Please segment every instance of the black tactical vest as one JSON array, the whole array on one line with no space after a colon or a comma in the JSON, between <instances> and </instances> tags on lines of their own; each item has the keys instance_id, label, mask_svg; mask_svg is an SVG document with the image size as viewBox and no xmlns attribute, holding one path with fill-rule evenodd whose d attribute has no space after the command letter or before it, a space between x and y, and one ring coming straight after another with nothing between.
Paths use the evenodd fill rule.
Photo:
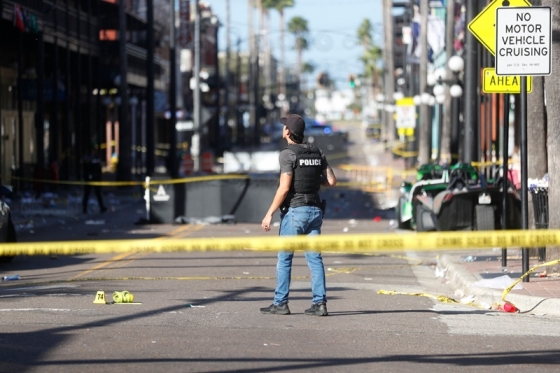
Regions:
<instances>
[{"instance_id":1,"label":"black tactical vest","mask_svg":"<svg viewBox=\"0 0 560 373\"><path fill-rule=\"evenodd\" d=\"M313 145L308 144L304 147L298 144L287 145L286 149L292 150L296 155L296 162L289 194L302 194L306 195L317 194L321 185L321 176L323 167L321 154L318 148Z\"/></svg>"}]
</instances>

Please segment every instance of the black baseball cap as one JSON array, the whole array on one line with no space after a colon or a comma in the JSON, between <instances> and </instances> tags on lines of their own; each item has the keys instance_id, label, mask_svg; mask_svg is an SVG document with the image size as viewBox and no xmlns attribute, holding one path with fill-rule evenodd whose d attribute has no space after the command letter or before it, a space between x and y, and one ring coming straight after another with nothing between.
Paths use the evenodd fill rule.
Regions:
<instances>
[{"instance_id":1,"label":"black baseball cap","mask_svg":"<svg viewBox=\"0 0 560 373\"><path fill-rule=\"evenodd\" d=\"M299 137L303 138L305 129L305 122L302 117L296 114L292 114L287 117L284 117L280 118L280 123L284 124L292 133Z\"/></svg>"}]
</instances>

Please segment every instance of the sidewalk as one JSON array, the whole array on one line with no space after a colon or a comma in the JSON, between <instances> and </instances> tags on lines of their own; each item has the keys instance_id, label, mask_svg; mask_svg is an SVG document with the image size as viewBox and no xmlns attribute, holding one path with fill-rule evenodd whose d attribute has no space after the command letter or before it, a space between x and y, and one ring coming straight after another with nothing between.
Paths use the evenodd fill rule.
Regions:
<instances>
[{"instance_id":1,"label":"sidewalk","mask_svg":"<svg viewBox=\"0 0 560 373\"><path fill-rule=\"evenodd\" d=\"M501 249L494 249L484 250L475 249L455 252L446 252L438 257L438 270L455 291L455 299L471 296L475 298L475 303L490 305L496 303L503 304L502 297L503 290L523 275L521 256L521 249L508 249L507 266L502 268ZM506 295L505 300L516 306L520 312L539 315L560 316L560 275L556 273L545 273L547 267L539 267L529 275L529 282L520 282ZM529 269L543 262L531 257L529 263ZM476 283L481 280L486 280L486 283L495 288L478 286ZM512 280L500 281L499 277L508 275Z\"/></svg>"},{"instance_id":2,"label":"sidewalk","mask_svg":"<svg viewBox=\"0 0 560 373\"><path fill-rule=\"evenodd\" d=\"M523 275L521 249L507 249L507 266L502 268L502 249L491 249L483 250L475 248L471 250L444 252L438 259L438 270L455 291L454 299L458 300L470 296L475 298L475 303L491 305L495 303L501 304L505 302L501 300L504 289L509 286ZM540 267L529 275L529 282L519 282L517 286L506 295L505 300L515 305L521 312L541 315L560 316L560 273L550 273L544 274L546 267ZM393 157L390 150L378 144L369 148L373 152L370 156L376 158L379 164L391 166L396 170L404 170L404 163L402 159ZM479 280L488 280L491 284L496 285L496 278L506 275L510 277L511 281L504 279L505 285L497 289L475 286ZM541 263L536 257L530 257L529 269Z\"/></svg>"},{"instance_id":3,"label":"sidewalk","mask_svg":"<svg viewBox=\"0 0 560 373\"><path fill-rule=\"evenodd\" d=\"M101 215L95 193L92 191L90 195L88 207L88 214L84 214L82 210L82 204L83 190L79 188L69 188L54 192L43 193L38 197L34 197L29 194L28 195L20 196L8 202L13 221L17 231L22 228L31 229L54 224L59 224L61 218L68 218L77 220L82 219L86 220ZM114 212L142 199L141 192L132 192L131 189L115 188L112 187L102 191L103 201L109 212Z\"/></svg>"}]
</instances>

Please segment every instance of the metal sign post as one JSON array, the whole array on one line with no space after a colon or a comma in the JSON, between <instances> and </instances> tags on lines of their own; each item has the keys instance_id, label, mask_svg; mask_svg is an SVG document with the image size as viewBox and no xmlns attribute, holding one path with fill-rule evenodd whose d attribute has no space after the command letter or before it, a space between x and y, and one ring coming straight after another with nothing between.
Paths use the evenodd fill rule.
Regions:
<instances>
[{"instance_id":1,"label":"metal sign post","mask_svg":"<svg viewBox=\"0 0 560 373\"><path fill-rule=\"evenodd\" d=\"M468 29L472 34L492 55L496 56L496 17L498 8L504 6L527 7L531 6L530 2L526 0L492 0L468 25ZM520 80L520 76L512 77L498 77L494 68L485 68L483 75L483 84L482 89L484 93L505 93L504 100L508 100L508 94L515 94L521 92ZM504 182L503 193L503 230L507 230L507 185L508 169L507 165L508 161L508 132L509 102L504 102L504 121L503 142L504 146L503 157L503 178ZM507 266L507 248L502 248L502 266ZM530 79L529 87L533 86Z\"/></svg>"},{"instance_id":2,"label":"metal sign post","mask_svg":"<svg viewBox=\"0 0 560 373\"><path fill-rule=\"evenodd\" d=\"M495 46L496 66L496 75L521 75L520 90L520 125L521 131L520 135L521 181L521 207L522 229L528 230L528 191L527 144L527 76L536 75L549 75L551 71L551 7L501 7L496 9L496 42ZM529 269L529 252L528 248L522 248L522 272L526 273ZM529 282L529 276L525 276L522 281Z\"/></svg>"},{"instance_id":3,"label":"metal sign post","mask_svg":"<svg viewBox=\"0 0 560 373\"><path fill-rule=\"evenodd\" d=\"M520 140L521 144L520 149L521 175L521 208L522 230L528 230L528 193L527 146L527 94L526 90L527 86L527 76L521 76L520 111L520 129L521 127ZM526 248L522 248L522 273L526 273L529 269L529 250ZM525 282L529 282L529 276L527 276L522 280Z\"/></svg>"}]
</instances>

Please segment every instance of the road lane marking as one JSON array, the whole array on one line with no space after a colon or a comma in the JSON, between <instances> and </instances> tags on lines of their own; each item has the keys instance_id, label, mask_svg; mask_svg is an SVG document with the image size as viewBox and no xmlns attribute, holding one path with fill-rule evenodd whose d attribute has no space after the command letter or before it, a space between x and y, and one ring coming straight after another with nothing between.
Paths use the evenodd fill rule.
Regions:
<instances>
[{"instance_id":1,"label":"road lane marking","mask_svg":"<svg viewBox=\"0 0 560 373\"><path fill-rule=\"evenodd\" d=\"M122 259L134 253L132 252L127 252L116 255L112 258L93 267L87 270L82 272L71 278L71 280L92 272L108 265L114 262Z\"/></svg>"},{"instance_id":2,"label":"road lane marking","mask_svg":"<svg viewBox=\"0 0 560 373\"><path fill-rule=\"evenodd\" d=\"M185 232L186 231L178 232L176 235L176 237L168 237L171 238L185 238L193 233L200 231L205 226L201 225L195 225L197 226L192 226L192 229L189 230Z\"/></svg>"},{"instance_id":3,"label":"road lane marking","mask_svg":"<svg viewBox=\"0 0 560 373\"><path fill-rule=\"evenodd\" d=\"M104 267L111 266L110 268L121 268L125 266L133 261L150 254L150 252L138 253L129 252L120 254L85 271L71 278L71 280L81 277L85 275L94 271L99 270ZM194 232L201 230L204 227L200 225L196 226L190 225L185 226L177 228L171 232L167 235L158 237L153 240L164 239L179 238L183 238ZM133 255L131 254L135 254L134 256L127 259L118 264L118 262L128 256ZM176 236L184 232L187 231L185 235L178 237Z\"/></svg>"}]
</instances>

